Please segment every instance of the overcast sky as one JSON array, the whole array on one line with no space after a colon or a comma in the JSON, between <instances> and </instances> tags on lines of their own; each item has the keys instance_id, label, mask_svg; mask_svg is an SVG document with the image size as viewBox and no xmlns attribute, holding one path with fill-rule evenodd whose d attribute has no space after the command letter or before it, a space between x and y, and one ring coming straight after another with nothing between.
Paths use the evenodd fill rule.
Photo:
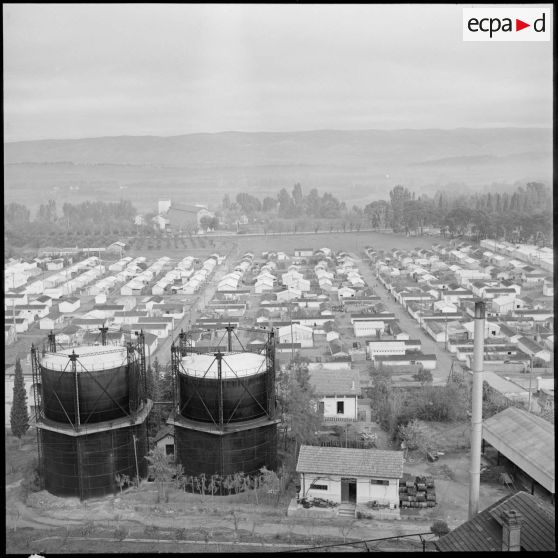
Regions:
<instances>
[{"instance_id":1,"label":"overcast sky","mask_svg":"<svg viewBox=\"0 0 558 558\"><path fill-rule=\"evenodd\" d=\"M242 131L289 131L322 129L433 128L552 125L552 42L462 42L462 15L462 5L304 5L48 4L4 4L4 141L125 135L174 135L199 132Z\"/></svg>"}]
</instances>

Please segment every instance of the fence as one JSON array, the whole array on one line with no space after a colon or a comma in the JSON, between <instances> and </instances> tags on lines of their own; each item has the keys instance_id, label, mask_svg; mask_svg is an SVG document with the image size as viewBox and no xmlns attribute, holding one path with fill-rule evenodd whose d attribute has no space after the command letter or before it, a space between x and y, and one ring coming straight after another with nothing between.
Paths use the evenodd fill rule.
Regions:
<instances>
[{"instance_id":1,"label":"fence","mask_svg":"<svg viewBox=\"0 0 558 558\"><path fill-rule=\"evenodd\" d=\"M337 447L359 449L370 449L372 446L372 442L368 441L358 440L352 440L335 440L321 441L317 443L310 445L318 445L322 447Z\"/></svg>"}]
</instances>

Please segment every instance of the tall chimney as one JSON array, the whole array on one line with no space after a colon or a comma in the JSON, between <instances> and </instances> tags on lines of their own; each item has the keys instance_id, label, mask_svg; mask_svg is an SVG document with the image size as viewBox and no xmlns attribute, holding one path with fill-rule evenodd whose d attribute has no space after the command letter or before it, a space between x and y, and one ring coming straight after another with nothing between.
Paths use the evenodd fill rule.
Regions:
<instances>
[{"instance_id":1,"label":"tall chimney","mask_svg":"<svg viewBox=\"0 0 558 558\"><path fill-rule=\"evenodd\" d=\"M469 512L468 516L470 520L478 513L480 484L480 466L482 435L482 396L483 374L484 343L485 327L485 305L484 301L476 301L475 306L474 332L473 371L472 398L471 435L470 491L469 489Z\"/></svg>"},{"instance_id":2,"label":"tall chimney","mask_svg":"<svg viewBox=\"0 0 558 558\"><path fill-rule=\"evenodd\" d=\"M501 514L502 524L502 551L521 551L520 536L522 516L519 512L513 510L506 510Z\"/></svg>"}]
</instances>

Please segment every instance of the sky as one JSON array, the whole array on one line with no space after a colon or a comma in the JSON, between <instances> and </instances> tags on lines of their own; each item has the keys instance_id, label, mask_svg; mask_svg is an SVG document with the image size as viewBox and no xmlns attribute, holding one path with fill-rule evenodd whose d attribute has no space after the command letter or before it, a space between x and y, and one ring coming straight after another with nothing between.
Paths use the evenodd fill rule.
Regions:
<instances>
[{"instance_id":1,"label":"sky","mask_svg":"<svg viewBox=\"0 0 558 558\"><path fill-rule=\"evenodd\" d=\"M462 8L474 4L315 4L311 5L289 4L7 4L3 4L4 141L131 135L172 135L228 131L280 131L482 127L552 127L552 42L464 42L462 36Z\"/></svg>"}]
</instances>

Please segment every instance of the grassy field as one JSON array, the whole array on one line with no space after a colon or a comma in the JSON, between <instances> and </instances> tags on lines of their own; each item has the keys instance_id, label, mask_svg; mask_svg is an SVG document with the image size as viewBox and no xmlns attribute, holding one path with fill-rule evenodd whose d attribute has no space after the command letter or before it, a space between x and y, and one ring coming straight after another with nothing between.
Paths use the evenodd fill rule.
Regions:
<instances>
[{"instance_id":1,"label":"grassy field","mask_svg":"<svg viewBox=\"0 0 558 558\"><path fill-rule=\"evenodd\" d=\"M443 239L428 236L420 237L395 234L363 231L359 232L355 231L346 232L338 231L339 232L309 233L302 233L296 234L288 233L261 235L232 235L227 238L219 236L219 240L225 240L227 244L231 243L237 246L240 254L250 250L257 255L264 251L274 251L281 250L291 256L296 248L309 248L318 249L326 247L336 251L344 250L358 253L368 245L379 250L429 248L435 243L446 243Z\"/></svg>"}]
</instances>

